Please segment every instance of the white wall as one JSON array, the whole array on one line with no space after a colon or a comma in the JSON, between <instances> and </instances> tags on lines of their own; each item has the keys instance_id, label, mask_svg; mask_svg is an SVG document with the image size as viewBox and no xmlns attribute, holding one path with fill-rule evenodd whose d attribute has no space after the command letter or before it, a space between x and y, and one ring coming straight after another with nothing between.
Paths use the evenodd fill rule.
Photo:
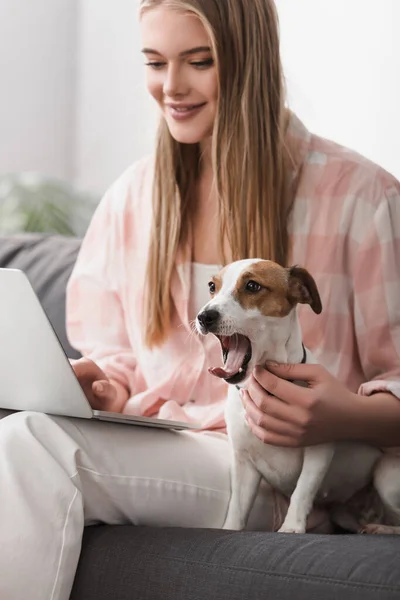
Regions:
<instances>
[{"instance_id":1,"label":"white wall","mask_svg":"<svg viewBox=\"0 0 400 600\"><path fill-rule=\"evenodd\" d=\"M155 123L153 105L148 98L143 81L143 61L140 50L136 0L118 0L117 4L109 0L80 0L80 55L77 104L77 130L75 164L75 180L80 186L102 191L132 162L151 150Z\"/></svg>"},{"instance_id":2,"label":"white wall","mask_svg":"<svg viewBox=\"0 0 400 600\"><path fill-rule=\"evenodd\" d=\"M34 170L65 179L73 178L73 158L74 136L76 42L77 12L77 0L0 0L0 173L27 170Z\"/></svg>"},{"instance_id":3,"label":"white wall","mask_svg":"<svg viewBox=\"0 0 400 600\"><path fill-rule=\"evenodd\" d=\"M383 166L400 179L400 4L399 0L276 0L280 16L282 54L287 81L290 105L313 131L357 150Z\"/></svg>"}]
</instances>

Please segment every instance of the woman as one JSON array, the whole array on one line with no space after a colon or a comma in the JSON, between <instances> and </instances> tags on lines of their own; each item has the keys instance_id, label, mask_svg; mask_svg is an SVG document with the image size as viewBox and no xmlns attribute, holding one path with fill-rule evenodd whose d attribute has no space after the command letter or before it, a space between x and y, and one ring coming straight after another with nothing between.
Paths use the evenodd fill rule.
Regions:
<instances>
[{"instance_id":1,"label":"woman","mask_svg":"<svg viewBox=\"0 0 400 600\"><path fill-rule=\"evenodd\" d=\"M7 416L0 421L0 480L5 493L0 496L0 528L2 535L0 597L12 600L19 598L68 600L79 556L83 526L93 522L222 527L229 499L229 452L222 419L227 385L207 374L207 366L221 359L218 343L191 335L190 321L207 299L207 280L221 264L241 257L264 256L285 264L296 262L305 265L317 280L325 309L321 317L300 312L305 341L323 366L272 367L255 371L244 400L253 432L268 443L299 445L344 438L363 439L384 446L400 442L400 364L399 316L395 303L400 295L398 253L400 186L391 176L357 155L310 134L296 118L285 109L276 12L272 0L143 0L139 8L148 90L159 104L162 115L155 157L134 165L112 186L98 208L87 233L68 290L68 325L71 342L86 356L73 366L92 405L103 409L200 422L202 433L159 431L25 413ZM274 530L280 525L285 504L267 485L261 486L247 527ZM306 402L286 380L294 377L311 383Z\"/></svg>"}]
</instances>

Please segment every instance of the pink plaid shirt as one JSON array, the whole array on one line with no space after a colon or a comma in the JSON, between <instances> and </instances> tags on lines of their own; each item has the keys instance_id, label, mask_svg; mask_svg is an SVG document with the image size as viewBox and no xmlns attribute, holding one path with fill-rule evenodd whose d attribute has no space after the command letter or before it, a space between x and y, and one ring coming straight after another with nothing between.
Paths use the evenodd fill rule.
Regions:
<instances>
[{"instance_id":1,"label":"pink plaid shirt","mask_svg":"<svg viewBox=\"0 0 400 600\"><path fill-rule=\"evenodd\" d=\"M317 317L307 305L298 308L305 344L320 362L352 390L366 395L378 390L390 391L400 398L400 184L384 170L355 153L310 133L293 114L288 134L297 167L293 175L296 188L296 197L289 225L291 237L291 262L305 266L316 279L323 305L323 313ZM150 158L133 165L111 187L97 208L85 238L67 290L67 327L71 344L99 364L108 376L124 385L131 393L123 412L200 423L203 429L225 430L224 407L227 391L226 382L207 374L208 366L221 364L220 342L207 335L207 344L191 333L188 318L190 287L189 248L183 248L178 257L171 292L174 304L173 329L164 345L151 351L144 346L141 338L142 300L151 226L153 162Z\"/></svg>"}]
</instances>

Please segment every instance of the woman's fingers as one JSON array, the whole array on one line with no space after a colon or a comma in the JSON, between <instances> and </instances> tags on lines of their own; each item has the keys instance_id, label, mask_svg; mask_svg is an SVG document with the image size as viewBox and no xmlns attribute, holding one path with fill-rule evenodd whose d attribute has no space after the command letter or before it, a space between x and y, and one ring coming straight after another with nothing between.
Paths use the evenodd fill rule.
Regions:
<instances>
[{"instance_id":1,"label":"woman's fingers","mask_svg":"<svg viewBox=\"0 0 400 600\"><path fill-rule=\"evenodd\" d=\"M302 405L295 402L292 404L284 401L277 397L273 396L266 391L255 379L251 379L248 388L248 395L249 401L253 403L259 410L270 418L274 418L281 421L301 427L307 424L308 413ZM296 388L293 393L296 393Z\"/></svg>"},{"instance_id":2,"label":"woman's fingers","mask_svg":"<svg viewBox=\"0 0 400 600\"><path fill-rule=\"evenodd\" d=\"M110 406L116 401L117 393L115 386L106 380L99 380L92 383L92 390L96 397L97 397L103 402Z\"/></svg>"},{"instance_id":3,"label":"woman's fingers","mask_svg":"<svg viewBox=\"0 0 400 600\"><path fill-rule=\"evenodd\" d=\"M270 431L258 426L249 418L248 424L254 435L262 441L263 443L275 446L286 447L298 447L298 443L296 437L294 437L273 432Z\"/></svg>"},{"instance_id":4,"label":"woman's fingers","mask_svg":"<svg viewBox=\"0 0 400 600\"><path fill-rule=\"evenodd\" d=\"M253 372L254 378L260 385L263 389L287 403L292 405L295 404L302 405L307 404L312 392L309 388L297 385L285 379L282 379L269 371L261 367L256 367Z\"/></svg>"},{"instance_id":5,"label":"woman's fingers","mask_svg":"<svg viewBox=\"0 0 400 600\"><path fill-rule=\"evenodd\" d=\"M274 415L269 412L265 412L256 405L251 399L248 392L244 392L243 397L247 416L249 417L253 424L271 434L274 434L293 437L293 436L298 437L301 433L301 426L297 425L297 423L280 416L277 410ZM286 411L288 407L282 403L281 403ZM270 399L273 401L281 402L273 398Z\"/></svg>"}]
</instances>

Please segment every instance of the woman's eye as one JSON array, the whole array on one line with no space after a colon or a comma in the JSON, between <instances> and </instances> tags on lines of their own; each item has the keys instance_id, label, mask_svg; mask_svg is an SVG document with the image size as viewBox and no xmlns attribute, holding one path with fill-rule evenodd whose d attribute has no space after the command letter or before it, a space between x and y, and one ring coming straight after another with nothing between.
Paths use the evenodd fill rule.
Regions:
<instances>
[{"instance_id":1,"label":"woman's eye","mask_svg":"<svg viewBox=\"0 0 400 600\"><path fill-rule=\"evenodd\" d=\"M216 290L215 284L213 282L209 282L209 290L211 294L214 294Z\"/></svg>"},{"instance_id":2,"label":"woman's eye","mask_svg":"<svg viewBox=\"0 0 400 600\"><path fill-rule=\"evenodd\" d=\"M145 63L145 65L153 69L158 70L165 66L165 63L161 62L153 61L151 62L149 62Z\"/></svg>"},{"instance_id":3,"label":"woman's eye","mask_svg":"<svg viewBox=\"0 0 400 600\"><path fill-rule=\"evenodd\" d=\"M262 288L262 286L258 283L254 281L250 280L246 285L246 290L252 293L254 293L259 292Z\"/></svg>"},{"instance_id":4,"label":"woman's eye","mask_svg":"<svg viewBox=\"0 0 400 600\"><path fill-rule=\"evenodd\" d=\"M205 69L210 67L213 66L214 62L215 61L211 58L208 59L200 61L193 61L190 63L193 67L194 66L199 69Z\"/></svg>"}]
</instances>

